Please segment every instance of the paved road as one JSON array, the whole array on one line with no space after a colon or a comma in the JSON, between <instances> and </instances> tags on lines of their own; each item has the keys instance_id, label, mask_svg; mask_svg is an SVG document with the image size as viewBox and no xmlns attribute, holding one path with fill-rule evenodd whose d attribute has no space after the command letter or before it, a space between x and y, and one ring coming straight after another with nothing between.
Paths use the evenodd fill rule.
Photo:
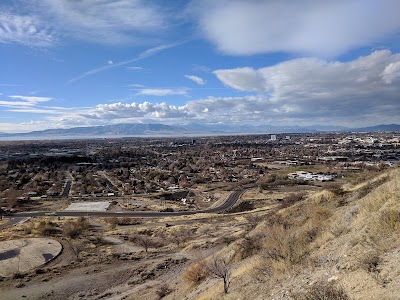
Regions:
<instances>
[{"instance_id":1,"label":"paved road","mask_svg":"<svg viewBox=\"0 0 400 300\"><path fill-rule=\"evenodd\" d=\"M8 218L9 220L8 222L0 225L0 230L2 230L4 228L12 226L19 223L22 223L28 220L30 218L26 216L17 216L19 217L11 216L3 216L4 219Z\"/></svg>"},{"instance_id":2,"label":"paved road","mask_svg":"<svg viewBox=\"0 0 400 300\"><path fill-rule=\"evenodd\" d=\"M54 212L58 216L81 216L104 217L132 217L151 218L158 217L177 216L192 215L200 213L221 213L228 210L233 207L239 198L241 194L245 192L249 188L247 187L235 191L230 194L224 203L217 207L210 209L194 211L163 212L142 211L126 212L84 212L62 211ZM37 217L44 216L49 214L49 212L38 211L40 212L26 212L14 214L9 217Z\"/></svg>"},{"instance_id":3,"label":"paved road","mask_svg":"<svg viewBox=\"0 0 400 300\"><path fill-rule=\"evenodd\" d=\"M72 182L71 180L67 180L66 184L65 185L64 189L61 195L61 197L65 197L69 196L69 193L71 188Z\"/></svg>"}]
</instances>

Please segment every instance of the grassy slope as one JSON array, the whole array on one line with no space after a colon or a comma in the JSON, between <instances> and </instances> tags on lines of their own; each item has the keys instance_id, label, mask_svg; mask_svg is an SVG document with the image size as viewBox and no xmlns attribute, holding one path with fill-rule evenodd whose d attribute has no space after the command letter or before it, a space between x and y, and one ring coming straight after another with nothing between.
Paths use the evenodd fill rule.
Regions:
<instances>
[{"instance_id":1,"label":"grassy slope","mask_svg":"<svg viewBox=\"0 0 400 300\"><path fill-rule=\"evenodd\" d=\"M300 299L313 286L321 282L331 282L335 287L340 287L353 299L399 299L398 292L400 288L400 214L400 170L396 169L376 177L365 183L349 187L343 192L323 191L315 194L303 201L281 211L280 216L266 218L255 228L248 231L246 238L240 238L214 255L230 260L231 283L229 293L225 296L221 279L207 277L195 284L190 285L186 282L173 294L193 299ZM172 299L170 295L164 299Z\"/></svg>"}]
</instances>

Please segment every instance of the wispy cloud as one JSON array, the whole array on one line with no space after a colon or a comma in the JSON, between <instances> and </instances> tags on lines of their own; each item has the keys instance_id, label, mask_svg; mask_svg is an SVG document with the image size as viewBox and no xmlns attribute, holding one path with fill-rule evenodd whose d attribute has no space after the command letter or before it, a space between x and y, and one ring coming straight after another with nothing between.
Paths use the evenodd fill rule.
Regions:
<instances>
[{"instance_id":1,"label":"wispy cloud","mask_svg":"<svg viewBox=\"0 0 400 300\"><path fill-rule=\"evenodd\" d=\"M56 30L66 37L103 44L141 44L157 37L164 33L168 30L168 15L162 6L149 1L139 0L104 0L100 1L94 0L81 1L61 0L31 0L26 2L26 7L32 12L51 22Z\"/></svg>"},{"instance_id":2,"label":"wispy cloud","mask_svg":"<svg viewBox=\"0 0 400 300\"><path fill-rule=\"evenodd\" d=\"M0 10L0 43L13 44L19 44L32 47L45 47L52 46L56 41L56 37L54 33L45 23L35 16L14 14L10 12Z\"/></svg>"},{"instance_id":3,"label":"wispy cloud","mask_svg":"<svg viewBox=\"0 0 400 300\"><path fill-rule=\"evenodd\" d=\"M142 67L134 66L130 66L132 67L127 67L127 69L134 71L139 71L144 69Z\"/></svg>"},{"instance_id":4,"label":"wispy cloud","mask_svg":"<svg viewBox=\"0 0 400 300\"><path fill-rule=\"evenodd\" d=\"M187 96L187 88L169 89L156 89L146 88L144 89L140 89L137 93L136 95L155 96L165 96L178 95Z\"/></svg>"},{"instance_id":5,"label":"wispy cloud","mask_svg":"<svg viewBox=\"0 0 400 300\"><path fill-rule=\"evenodd\" d=\"M35 103L31 103L23 101L0 101L0 106L11 107L21 107L33 106L34 104Z\"/></svg>"},{"instance_id":6,"label":"wispy cloud","mask_svg":"<svg viewBox=\"0 0 400 300\"><path fill-rule=\"evenodd\" d=\"M0 87L17 87L22 85L15 84L1 83L0 82Z\"/></svg>"},{"instance_id":7,"label":"wispy cloud","mask_svg":"<svg viewBox=\"0 0 400 300\"><path fill-rule=\"evenodd\" d=\"M184 75L185 77L194 82L198 84L199 85L203 85L207 82L204 79L194 75Z\"/></svg>"},{"instance_id":8,"label":"wispy cloud","mask_svg":"<svg viewBox=\"0 0 400 300\"><path fill-rule=\"evenodd\" d=\"M163 37L169 32L171 15L165 6L152 2L143 0L103 0L99 1L95 0L80 1L62 0L20 0L9 3L1 3L0 10L0 43L15 43L32 47L47 47L52 46L58 41L62 42L66 40L71 39L100 44L123 45L149 45ZM23 11L23 14L15 14L16 10Z\"/></svg>"},{"instance_id":9,"label":"wispy cloud","mask_svg":"<svg viewBox=\"0 0 400 300\"><path fill-rule=\"evenodd\" d=\"M109 64L87 71L76 77L68 81L67 84L70 84L86 77L118 67L126 65L135 62L139 61L154 55L160 52L171 48L176 47L182 44L182 42L180 43L174 43L156 46L157 47L150 48L144 51L137 56L131 59L127 60L117 63Z\"/></svg>"},{"instance_id":10,"label":"wispy cloud","mask_svg":"<svg viewBox=\"0 0 400 300\"><path fill-rule=\"evenodd\" d=\"M54 99L54 98L49 97L45 97L29 96L13 95L8 97L14 99L19 99L24 101L32 103L47 102Z\"/></svg>"},{"instance_id":11,"label":"wispy cloud","mask_svg":"<svg viewBox=\"0 0 400 300\"><path fill-rule=\"evenodd\" d=\"M16 99L20 101L12 101L8 100L4 101L4 100L0 101L0 106L11 107L11 108L24 107L33 107L37 105L39 103L47 102L53 100L53 98L49 97L42 97L28 96L16 95L8 96L8 98L12 99Z\"/></svg>"}]
</instances>

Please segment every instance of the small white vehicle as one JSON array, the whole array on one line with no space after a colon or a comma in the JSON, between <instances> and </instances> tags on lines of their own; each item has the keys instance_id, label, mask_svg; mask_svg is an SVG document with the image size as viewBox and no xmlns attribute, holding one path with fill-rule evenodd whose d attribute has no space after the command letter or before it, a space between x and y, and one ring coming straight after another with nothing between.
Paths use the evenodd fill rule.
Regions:
<instances>
[{"instance_id":1,"label":"small white vehicle","mask_svg":"<svg viewBox=\"0 0 400 300\"><path fill-rule=\"evenodd\" d=\"M50 213L45 213L45 216L55 216L58 214L55 212L48 212Z\"/></svg>"}]
</instances>

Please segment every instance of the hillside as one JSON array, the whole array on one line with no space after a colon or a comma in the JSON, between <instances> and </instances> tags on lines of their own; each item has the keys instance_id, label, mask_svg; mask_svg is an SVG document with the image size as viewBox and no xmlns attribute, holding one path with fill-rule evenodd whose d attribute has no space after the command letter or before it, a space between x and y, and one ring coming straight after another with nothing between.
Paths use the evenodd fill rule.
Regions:
<instances>
[{"instance_id":1,"label":"hillside","mask_svg":"<svg viewBox=\"0 0 400 300\"><path fill-rule=\"evenodd\" d=\"M229 292L224 294L222 280L208 278L187 289L180 288L180 295L186 299L359 299L399 299L400 281L400 206L400 170L397 169L357 185L348 185L342 189L334 188L315 193L306 199L277 213L262 217L262 221L253 229L249 230L244 236L214 254L225 259L229 266L230 280ZM323 292L331 293L330 298L316 298L317 293L320 297ZM215 259L211 256L202 261ZM174 299L173 295L164 299Z\"/></svg>"},{"instance_id":2,"label":"hillside","mask_svg":"<svg viewBox=\"0 0 400 300\"><path fill-rule=\"evenodd\" d=\"M346 178L339 183L327 183L322 187L311 185L268 189L252 188L244 193L234 212L217 215L205 214L160 219L100 218L63 218L52 216L39 219L33 219L0 232L0 241L45 236L56 240L63 245L63 251L57 258L43 266L0 280L0 288L3 299L20 299L29 295L29 299L55 299L169 300L178 299L197 300L270 299L279 300L328 299L335 300L360 299L399 300L400 279L400 169L393 169L384 173L363 173L354 178ZM229 192L215 194L219 201L223 201Z\"/></svg>"}]
</instances>

